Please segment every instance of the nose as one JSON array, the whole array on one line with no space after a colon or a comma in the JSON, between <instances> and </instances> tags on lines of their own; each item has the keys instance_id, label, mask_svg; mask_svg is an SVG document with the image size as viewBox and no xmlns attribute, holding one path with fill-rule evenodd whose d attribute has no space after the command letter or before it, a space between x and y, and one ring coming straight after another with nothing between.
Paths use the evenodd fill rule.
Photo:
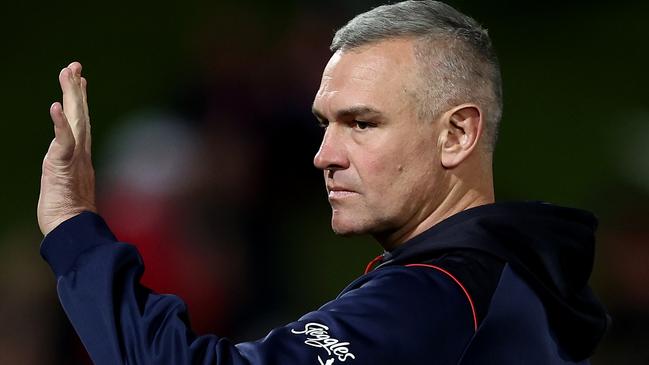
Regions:
<instances>
[{"instance_id":1,"label":"nose","mask_svg":"<svg viewBox=\"0 0 649 365\"><path fill-rule=\"evenodd\" d=\"M347 157L346 148L342 140L341 136L338 135L335 126L329 126L325 132L319 149L314 158L313 162L315 167L322 170L327 170L331 171L347 169L349 166L349 161Z\"/></svg>"}]
</instances>

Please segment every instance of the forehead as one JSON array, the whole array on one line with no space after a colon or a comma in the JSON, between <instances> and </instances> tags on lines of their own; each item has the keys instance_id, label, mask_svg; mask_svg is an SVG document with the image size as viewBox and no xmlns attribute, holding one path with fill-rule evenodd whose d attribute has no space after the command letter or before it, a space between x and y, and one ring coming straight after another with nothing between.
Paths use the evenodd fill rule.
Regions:
<instances>
[{"instance_id":1,"label":"forehead","mask_svg":"<svg viewBox=\"0 0 649 365\"><path fill-rule=\"evenodd\" d=\"M402 39L379 42L346 51L338 51L332 56L324 70L321 83L314 102L314 109L320 110L326 114L353 105L374 105L383 109L392 107L394 103L403 104L403 97L412 91L415 71L414 46L412 40Z\"/></svg>"}]
</instances>

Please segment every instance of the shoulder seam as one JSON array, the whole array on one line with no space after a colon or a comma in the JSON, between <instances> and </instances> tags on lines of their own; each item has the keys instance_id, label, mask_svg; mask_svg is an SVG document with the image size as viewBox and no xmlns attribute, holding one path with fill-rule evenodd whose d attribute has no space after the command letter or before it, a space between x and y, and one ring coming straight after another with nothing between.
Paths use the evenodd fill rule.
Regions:
<instances>
[{"instance_id":1,"label":"shoulder seam","mask_svg":"<svg viewBox=\"0 0 649 365\"><path fill-rule=\"evenodd\" d=\"M443 273L447 276L451 278L461 289L465 295L469 303L471 310L473 319L474 327L474 331L477 331L478 324L477 321L477 314L474 303L471 296L463 284L452 274L448 271L438 266L433 265L429 264L416 263L414 264L408 264L403 266L410 267L425 267L434 269L439 271Z\"/></svg>"}]
</instances>

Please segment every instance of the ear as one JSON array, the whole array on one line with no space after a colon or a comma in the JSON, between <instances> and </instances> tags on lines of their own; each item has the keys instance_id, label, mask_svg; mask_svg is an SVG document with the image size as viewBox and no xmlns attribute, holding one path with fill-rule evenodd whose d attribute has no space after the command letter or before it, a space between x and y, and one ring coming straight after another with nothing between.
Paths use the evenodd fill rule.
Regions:
<instances>
[{"instance_id":1,"label":"ear","mask_svg":"<svg viewBox=\"0 0 649 365\"><path fill-rule=\"evenodd\" d=\"M481 111L479 107L473 104L463 104L444 113L440 122L442 125L442 132L440 136L441 156L441 163L444 168L451 169L456 167L465 160L477 146L484 127Z\"/></svg>"}]
</instances>

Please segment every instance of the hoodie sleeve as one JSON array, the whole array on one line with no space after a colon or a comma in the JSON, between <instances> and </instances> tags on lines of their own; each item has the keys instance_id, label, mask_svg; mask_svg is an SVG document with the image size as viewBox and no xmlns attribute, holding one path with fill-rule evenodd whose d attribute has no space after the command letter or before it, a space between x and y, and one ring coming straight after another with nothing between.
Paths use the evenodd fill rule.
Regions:
<instances>
[{"instance_id":1,"label":"hoodie sleeve","mask_svg":"<svg viewBox=\"0 0 649 365\"><path fill-rule=\"evenodd\" d=\"M212 335L195 336L188 325L185 305L177 296L156 294L138 283L144 269L141 258L134 246L117 241L100 216L85 212L63 223L44 238L40 251L55 273L59 298L66 313L95 364L140 364L291 365L363 365L435 363L456 363L473 333L472 317L465 297L456 284L439 272L423 268L391 267L377 270L358 279L335 300L287 325L273 330L264 338L257 341L233 344L229 340Z\"/></svg>"}]
</instances>

